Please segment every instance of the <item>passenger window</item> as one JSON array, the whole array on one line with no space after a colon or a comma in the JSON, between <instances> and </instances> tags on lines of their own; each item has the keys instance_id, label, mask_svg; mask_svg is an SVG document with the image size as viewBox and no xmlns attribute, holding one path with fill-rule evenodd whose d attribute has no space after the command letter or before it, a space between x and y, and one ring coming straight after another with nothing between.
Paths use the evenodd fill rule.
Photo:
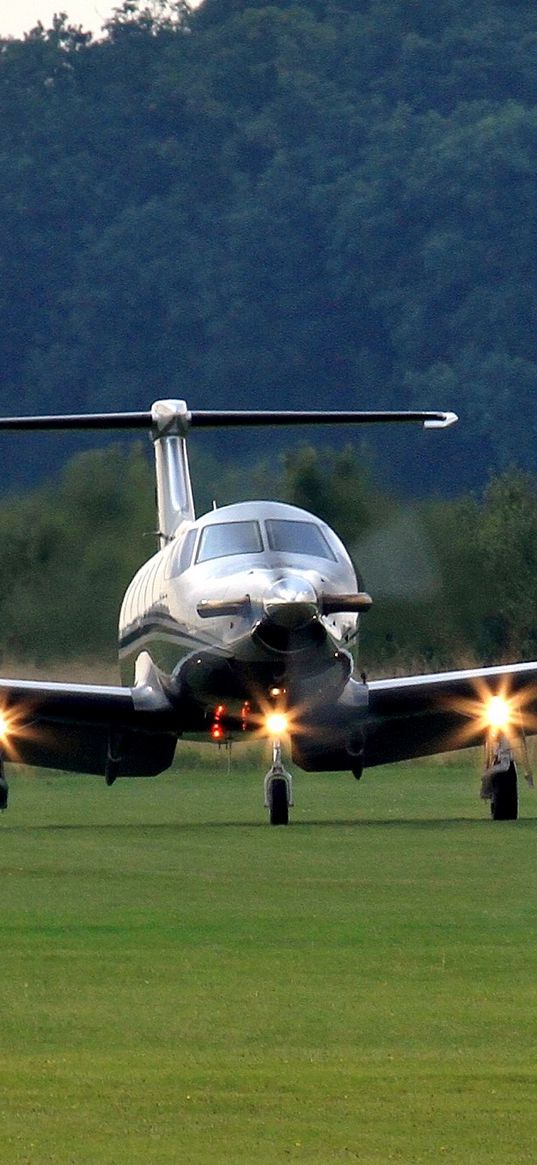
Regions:
<instances>
[{"instance_id":1,"label":"passenger window","mask_svg":"<svg viewBox=\"0 0 537 1165\"><path fill-rule=\"evenodd\" d=\"M122 610L122 621L127 626L132 622L132 586L129 587L125 595L124 604Z\"/></svg>"},{"instance_id":2,"label":"passenger window","mask_svg":"<svg viewBox=\"0 0 537 1165\"><path fill-rule=\"evenodd\" d=\"M197 563L224 556L251 553L260 553L264 550L258 521L234 521L236 522L217 523L206 526L202 531L197 557Z\"/></svg>"},{"instance_id":3,"label":"passenger window","mask_svg":"<svg viewBox=\"0 0 537 1165\"><path fill-rule=\"evenodd\" d=\"M143 579L136 577L134 581L131 600L132 602L132 618L136 619L140 617L142 604L141 603L141 588Z\"/></svg>"},{"instance_id":4,"label":"passenger window","mask_svg":"<svg viewBox=\"0 0 537 1165\"><path fill-rule=\"evenodd\" d=\"M152 584L153 572L154 574L153 566L150 566L149 569L145 575L143 589L142 609L144 613L147 611L151 604Z\"/></svg>"},{"instance_id":5,"label":"passenger window","mask_svg":"<svg viewBox=\"0 0 537 1165\"><path fill-rule=\"evenodd\" d=\"M269 546L271 550L323 558L337 561L321 528L314 523L295 520L270 519L266 521L266 526Z\"/></svg>"},{"instance_id":6,"label":"passenger window","mask_svg":"<svg viewBox=\"0 0 537 1165\"><path fill-rule=\"evenodd\" d=\"M157 587L156 585L159 574L160 562L159 558L157 557L152 567L148 578L145 595L145 603L146 609L150 609L156 600L157 592Z\"/></svg>"}]
</instances>

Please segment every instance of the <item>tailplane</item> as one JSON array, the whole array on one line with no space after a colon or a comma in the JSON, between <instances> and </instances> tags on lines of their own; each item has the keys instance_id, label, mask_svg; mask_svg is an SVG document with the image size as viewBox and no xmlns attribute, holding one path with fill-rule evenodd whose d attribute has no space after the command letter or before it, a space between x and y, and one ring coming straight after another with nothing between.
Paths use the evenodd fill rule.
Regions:
<instances>
[{"instance_id":1,"label":"tailplane","mask_svg":"<svg viewBox=\"0 0 537 1165\"><path fill-rule=\"evenodd\" d=\"M172 539L181 521L194 519L195 513L185 438L191 428L213 428L253 426L402 423L420 423L427 429L446 428L457 421L457 414L445 411L325 411L189 410L182 400L162 400L154 403L151 411L139 412L35 416L0 418L0 430L112 430L149 429L155 451L160 546Z\"/></svg>"}]
</instances>

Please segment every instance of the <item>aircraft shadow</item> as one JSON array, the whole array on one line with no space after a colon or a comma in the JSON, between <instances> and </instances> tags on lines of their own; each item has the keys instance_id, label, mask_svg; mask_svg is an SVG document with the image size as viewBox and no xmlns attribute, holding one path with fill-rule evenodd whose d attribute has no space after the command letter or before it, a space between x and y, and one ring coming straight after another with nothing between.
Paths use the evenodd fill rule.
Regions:
<instances>
[{"instance_id":1,"label":"aircraft shadow","mask_svg":"<svg viewBox=\"0 0 537 1165\"><path fill-rule=\"evenodd\" d=\"M259 829L266 830L271 828L266 820L245 821L227 820L218 822L186 821L154 823L115 823L111 822L75 823L37 823L30 825L12 825L8 822L1 823L0 829L21 833L58 832L93 832L97 830L105 832L160 834L164 833L177 834L202 831L243 830ZM364 818L360 819L344 818L303 820L291 821L287 827L282 827L277 831L282 833L304 828L327 829L339 828L363 830L380 827L384 829L416 829L426 832L462 825L474 828L499 828L523 826L537 828L537 818L519 818L518 822L493 823L489 818L458 817L421 818Z\"/></svg>"}]
</instances>

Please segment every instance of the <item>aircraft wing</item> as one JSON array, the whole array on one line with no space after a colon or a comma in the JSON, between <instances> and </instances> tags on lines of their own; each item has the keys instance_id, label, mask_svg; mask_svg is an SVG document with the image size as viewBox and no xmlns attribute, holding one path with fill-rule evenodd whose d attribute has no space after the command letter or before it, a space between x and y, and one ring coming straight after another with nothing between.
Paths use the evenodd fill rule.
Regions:
<instances>
[{"instance_id":1,"label":"aircraft wing","mask_svg":"<svg viewBox=\"0 0 537 1165\"><path fill-rule=\"evenodd\" d=\"M351 679L338 703L317 711L310 724L306 723L293 740L293 750L296 762L309 771L361 770L362 765L368 767L482 744L490 724L490 700L496 701L492 708L493 718L507 714L511 728L528 734L537 733L537 662L519 664L371 681L366 685Z\"/></svg>"},{"instance_id":2,"label":"aircraft wing","mask_svg":"<svg viewBox=\"0 0 537 1165\"><path fill-rule=\"evenodd\" d=\"M0 706L1 748L5 759L13 762L85 773L105 774L110 784L116 776L153 775L172 764L178 731L173 727L172 708L164 692L157 684L141 683L131 687L54 683L0 678Z\"/></svg>"},{"instance_id":3,"label":"aircraft wing","mask_svg":"<svg viewBox=\"0 0 537 1165\"><path fill-rule=\"evenodd\" d=\"M492 698L505 700L511 725L530 734L537 732L537 662L379 680L363 685L351 679L338 703L316 708L314 720L293 734L293 753L298 765L309 771L360 769L362 762L367 767L477 745L483 741L489 723L487 709ZM110 783L118 776L155 775L171 765L177 741L177 706L173 706L150 668L133 687L42 682L37 680L0 679L0 746L7 761L84 773L104 774Z\"/></svg>"},{"instance_id":4,"label":"aircraft wing","mask_svg":"<svg viewBox=\"0 0 537 1165\"><path fill-rule=\"evenodd\" d=\"M365 752L367 766L479 745L490 722L488 711L491 699L500 698L506 702L505 711L512 726L530 734L537 731L537 662L376 681L369 683L368 725Z\"/></svg>"}]
</instances>

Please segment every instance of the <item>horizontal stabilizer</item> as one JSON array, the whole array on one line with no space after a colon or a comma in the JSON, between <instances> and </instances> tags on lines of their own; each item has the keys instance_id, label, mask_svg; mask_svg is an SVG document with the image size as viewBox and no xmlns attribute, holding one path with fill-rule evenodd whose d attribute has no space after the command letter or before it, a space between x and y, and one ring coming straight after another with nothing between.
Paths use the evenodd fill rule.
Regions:
<instances>
[{"instance_id":1,"label":"horizontal stabilizer","mask_svg":"<svg viewBox=\"0 0 537 1165\"><path fill-rule=\"evenodd\" d=\"M10 430L123 430L140 428L150 430L152 426L152 412L128 412L126 413L77 414L7 417L0 418L0 429Z\"/></svg>"},{"instance_id":2,"label":"horizontal stabilizer","mask_svg":"<svg viewBox=\"0 0 537 1165\"><path fill-rule=\"evenodd\" d=\"M446 428L457 421L457 416L454 412L438 411L314 411L188 410L166 415L164 424L159 420L154 406L153 411L6 417L0 418L0 430L116 430L145 429L153 432L155 437L175 434L184 435L191 428L297 425L404 423L420 423L426 428Z\"/></svg>"},{"instance_id":3,"label":"horizontal stabilizer","mask_svg":"<svg viewBox=\"0 0 537 1165\"><path fill-rule=\"evenodd\" d=\"M410 422L421 423L426 427L446 427L456 422L458 418L454 412L394 411L253 411L248 410L234 411L220 411L211 410L191 412L191 427L248 426L281 425L338 424L400 423Z\"/></svg>"}]
</instances>

